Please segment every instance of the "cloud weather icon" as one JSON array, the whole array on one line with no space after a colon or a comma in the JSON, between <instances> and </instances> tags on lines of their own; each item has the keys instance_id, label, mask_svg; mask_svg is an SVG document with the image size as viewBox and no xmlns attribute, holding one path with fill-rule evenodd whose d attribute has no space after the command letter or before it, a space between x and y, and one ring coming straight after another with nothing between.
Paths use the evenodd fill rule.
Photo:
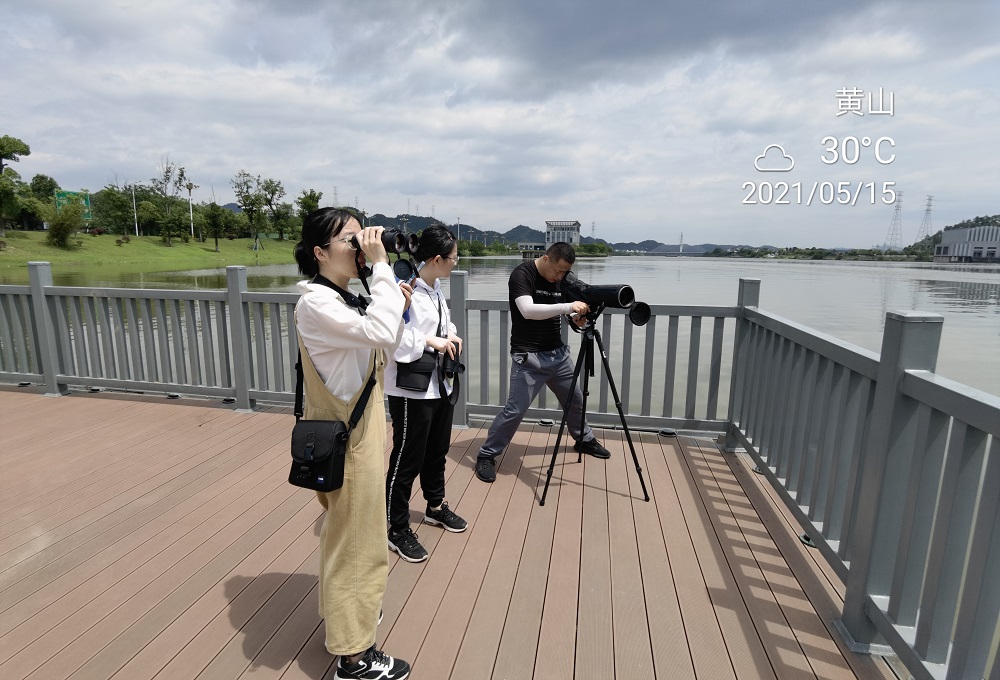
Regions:
<instances>
[{"instance_id":1,"label":"cloud weather icon","mask_svg":"<svg viewBox=\"0 0 1000 680\"><path fill-rule=\"evenodd\" d=\"M794 166L794 161L792 157L786 154L782 146L777 144L772 144L767 146L762 154L756 157L754 164L757 171L762 172L789 172Z\"/></svg>"}]
</instances>

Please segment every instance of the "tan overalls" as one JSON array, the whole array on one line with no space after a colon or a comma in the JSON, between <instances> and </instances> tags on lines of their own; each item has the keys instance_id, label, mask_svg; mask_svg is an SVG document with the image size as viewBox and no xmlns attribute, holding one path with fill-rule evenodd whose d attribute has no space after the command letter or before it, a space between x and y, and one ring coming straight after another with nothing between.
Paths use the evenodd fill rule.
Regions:
<instances>
[{"instance_id":1,"label":"tan overalls","mask_svg":"<svg viewBox=\"0 0 1000 680\"><path fill-rule=\"evenodd\" d=\"M382 385L385 360L382 350L373 350L366 375L370 374L373 363L377 363L377 383L373 389L361 420L351 433L347 450L343 487L331 492L317 492L318 499L327 510L320 534L319 613L326 623L326 648L331 654L348 655L360 653L375 644L377 622L385 590L388 568L384 470L384 453L386 442L386 423ZM305 400L304 417L309 420L340 420L347 423L361 391L348 403L331 394L317 372L300 338Z\"/></svg>"}]
</instances>

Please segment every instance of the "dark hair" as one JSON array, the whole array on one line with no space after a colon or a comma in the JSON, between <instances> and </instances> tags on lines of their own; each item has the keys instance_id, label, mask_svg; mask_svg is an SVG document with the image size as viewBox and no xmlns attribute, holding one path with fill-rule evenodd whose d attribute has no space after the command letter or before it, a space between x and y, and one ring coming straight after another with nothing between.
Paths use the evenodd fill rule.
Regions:
<instances>
[{"instance_id":1,"label":"dark hair","mask_svg":"<svg viewBox=\"0 0 1000 680\"><path fill-rule=\"evenodd\" d=\"M305 218L303 222L301 239L294 248L294 254L300 273L310 277L316 276L319 272L319 265L314 253L314 246L324 247L340 233L349 220L354 219L361 223L352 211L341 208L326 207L312 211Z\"/></svg>"},{"instance_id":2,"label":"dark hair","mask_svg":"<svg viewBox=\"0 0 1000 680\"><path fill-rule=\"evenodd\" d=\"M441 223L436 223L424 229L420 235L418 248L414 254L414 259L420 263L436 256L448 257L457 242L457 236Z\"/></svg>"},{"instance_id":3,"label":"dark hair","mask_svg":"<svg viewBox=\"0 0 1000 680\"><path fill-rule=\"evenodd\" d=\"M565 242L555 242L546 250L545 254L552 262L562 261L572 265L576 260L575 252L572 246Z\"/></svg>"}]
</instances>

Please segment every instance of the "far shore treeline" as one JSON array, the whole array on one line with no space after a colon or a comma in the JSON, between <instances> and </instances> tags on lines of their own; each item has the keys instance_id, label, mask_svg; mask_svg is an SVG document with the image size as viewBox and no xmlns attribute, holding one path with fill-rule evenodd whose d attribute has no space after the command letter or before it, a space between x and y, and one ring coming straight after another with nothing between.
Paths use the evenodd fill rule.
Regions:
<instances>
[{"instance_id":1,"label":"far shore treeline","mask_svg":"<svg viewBox=\"0 0 1000 680\"><path fill-rule=\"evenodd\" d=\"M264 243L297 240L304 216L321 205L322 191L304 188L295 198L288 197L281 181L240 169L230 181L237 202L220 206L214 201L193 202L193 191L198 188L183 167L164 157L155 169L155 175L146 182L115 181L98 190L64 191L55 178L39 173L26 183L11 165L31 153L28 143L4 134L0 143L0 268L19 260L14 251L28 257L24 248L15 248L8 231L45 232L44 244L38 238L39 247L77 255L67 261L93 261L96 242L82 236L106 238L117 261L132 259L121 249L134 249L135 239L156 241L159 249L140 258L175 259L162 250L183 242L210 243L214 253L239 251L226 260L263 263L290 262L289 248ZM774 257L808 259L885 259L930 260L934 244L941 241L941 231L899 251L885 252L876 248L851 250L712 244L685 246L685 254L715 257ZM460 238L459 253L464 256L518 254L518 242L544 242L544 232L521 224L503 233L463 224L449 224ZM577 252L583 255L639 254L672 248L652 239L638 243L615 243L583 236ZM435 220L431 217L403 214L394 217L360 210L366 223L418 233ZM1000 215L970 219L943 229L980 224L1000 224ZM66 259L31 248L31 256L60 262Z\"/></svg>"}]
</instances>

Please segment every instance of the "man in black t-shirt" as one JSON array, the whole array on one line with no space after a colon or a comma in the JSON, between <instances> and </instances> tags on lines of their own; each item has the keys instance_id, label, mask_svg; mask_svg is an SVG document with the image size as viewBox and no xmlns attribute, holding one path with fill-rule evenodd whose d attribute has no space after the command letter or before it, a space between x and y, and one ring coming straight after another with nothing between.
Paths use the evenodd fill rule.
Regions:
<instances>
[{"instance_id":1,"label":"man in black t-shirt","mask_svg":"<svg viewBox=\"0 0 1000 680\"><path fill-rule=\"evenodd\" d=\"M529 407L543 386L547 385L554 393L563 409L568 398L574 370L568 347L562 342L560 316L570 314L577 315L581 323L590 308L582 301L564 302L560 284L575 260L575 253L569 243L554 243L539 259L518 265L509 277L509 299L512 321L510 345L512 361L508 401L491 426L476 461L476 474L483 482L493 482L497 476L495 458L507 447ZM572 400L568 423L570 433L576 441L575 450L602 459L610 458L610 453L596 440L582 413L582 391L578 381Z\"/></svg>"}]
</instances>

